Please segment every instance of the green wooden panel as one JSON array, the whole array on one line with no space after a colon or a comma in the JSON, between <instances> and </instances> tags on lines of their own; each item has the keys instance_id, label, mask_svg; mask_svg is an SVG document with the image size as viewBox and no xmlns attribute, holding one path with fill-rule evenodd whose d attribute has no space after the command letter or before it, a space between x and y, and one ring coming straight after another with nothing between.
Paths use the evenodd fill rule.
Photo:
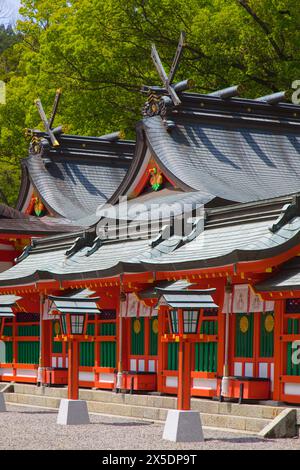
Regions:
<instances>
[{"instance_id":1,"label":"green wooden panel","mask_svg":"<svg viewBox=\"0 0 300 470\"><path fill-rule=\"evenodd\" d=\"M168 370L178 370L178 359L179 343L175 343L171 342L173 343L168 343Z\"/></svg>"},{"instance_id":2,"label":"green wooden panel","mask_svg":"<svg viewBox=\"0 0 300 470\"><path fill-rule=\"evenodd\" d=\"M11 341L7 342L5 342L5 362L8 363L12 363L13 361L13 342Z\"/></svg>"},{"instance_id":3,"label":"green wooden panel","mask_svg":"<svg viewBox=\"0 0 300 470\"><path fill-rule=\"evenodd\" d=\"M19 342L18 343L18 360L17 362L25 364L39 364L39 350L40 350L38 341L21 341Z\"/></svg>"},{"instance_id":4,"label":"green wooden panel","mask_svg":"<svg viewBox=\"0 0 300 470\"><path fill-rule=\"evenodd\" d=\"M95 347L95 343L93 342L81 342L80 345L80 366L90 366L90 367L94 366L95 360L95 352L94 354Z\"/></svg>"},{"instance_id":5,"label":"green wooden panel","mask_svg":"<svg viewBox=\"0 0 300 470\"><path fill-rule=\"evenodd\" d=\"M61 354L63 350L63 345L61 341L57 342L57 341L52 340L52 352L57 354ZM52 323L52 335L53 339L56 337L55 326L56 323L60 324L58 320L53 320ZM59 335L61 332L60 330Z\"/></svg>"},{"instance_id":6,"label":"green wooden panel","mask_svg":"<svg viewBox=\"0 0 300 470\"><path fill-rule=\"evenodd\" d=\"M4 326L3 331L3 335L6 336L13 336L13 327L11 326Z\"/></svg>"},{"instance_id":7,"label":"green wooden panel","mask_svg":"<svg viewBox=\"0 0 300 470\"><path fill-rule=\"evenodd\" d=\"M152 356L156 356L158 353L158 333L154 331L153 330L153 325L154 327L157 325L158 319L156 318L151 318L149 324L150 322L150 328L149 337L150 335L149 342L149 354Z\"/></svg>"},{"instance_id":8,"label":"green wooden panel","mask_svg":"<svg viewBox=\"0 0 300 470\"><path fill-rule=\"evenodd\" d=\"M271 332L266 329L266 320L268 325L268 317L271 316L274 320L274 314L270 312L268 312L264 314L262 313L260 317L260 357L273 357L274 353L274 328Z\"/></svg>"},{"instance_id":9,"label":"green wooden panel","mask_svg":"<svg viewBox=\"0 0 300 470\"><path fill-rule=\"evenodd\" d=\"M292 356L294 351L292 347L292 342L288 342L286 348L287 346L287 358L286 371L287 375L291 375L298 376L300 375L300 364L293 364L292 360ZM299 334L299 320L297 319L289 318L287 324L287 333L290 334Z\"/></svg>"},{"instance_id":10,"label":"green wooden panel","mask_svg":"<svg viewBox=\"0 0 300 470\"><path fill-rule=\"evenodd\" d=\"M104 341L100 343L100 367L107 367L116 368L116 341ZM105 336L116 336L116 322L110 322L108 323L104 323L100 325L100 335Z\"/></svg>"},{"instance_id":11,"label":"green wooden panel","mask_svg":"<svg viewBox=\"0 0 300 470\"><path fill-rule=\"evenodd\" d=\"M94 366L95 360L95 345L94 341L92 342L80 342L80 366L87 366L91 367ZM87 334L90 335L94 335L95 329L95 325L93 324L88 324L87 327Z\"/></svg>"},{"instance_id":12,"label":"green wooden panel","mask_svg":"<svg viewBox=\"0 0 300 470\"><path fill-rule=\"evenodd\" d=\"M107 367L116 368L116 342L114 341L104 341L100 343L100 366L103 367Z\"/></svg>"},{"instance_id":13,"label":"green wooden panel","mask_svg":"<svg viewBox=\"0 0 300 470\"><path fill-rule=\"evenodd\" d=\"M40 336L40 326L38 325L22 325L18 326L18 336Z\"/></svg>"},{"instance_id":14,"label":"green wooden panel","mask_svg":"<svg viewBox=\"0 0 300 470\"><path fill-rule=\"evenodd\" d=\"M144 318L142 317L140 318L132 318L131 321L131 354L134 355L144 355ZM139 331L135 331L135 324L136 326L138 321L139 323Z\"/></svg>"},{"instance_id":15,"label":"green wooden panel","mask_svg":"<svg viewBox=\"0 0 300 470\"><path fill-rule=\"evenodd\" d=\"M249 357L249 358L253 357L253 349L254 327L254 313L248 314L236 314L235 342L235 357ZM248 327L243 331L241 328L246 325Z\"/></svg>"},{"instance_id":16,"label":"green wooden panel","mask_svg":"<svg viewBox=\"0 0 300 470\"><path fill-rule=\"evenodd\" d=\"M216 342L200 342L195 344L195 371L204 372L217 372L217 355L218 351ZM206 321L206 320L202 322L201 329L201 333L206 334L212 335L216 335L218 330L218 325L217 321Z\"/></svg>"},{"instance_id":17,"label":"green wooden panel","mask_svg":"<svg viewBox=\"0 0 300 470\"><path fill-rule=\"evenodd\" d=\"M103 336L115 336L116 334L116 323L114 322L110 322L108 323L104 323L100 324L100 335Z\"/></svg>"}]
</instances>

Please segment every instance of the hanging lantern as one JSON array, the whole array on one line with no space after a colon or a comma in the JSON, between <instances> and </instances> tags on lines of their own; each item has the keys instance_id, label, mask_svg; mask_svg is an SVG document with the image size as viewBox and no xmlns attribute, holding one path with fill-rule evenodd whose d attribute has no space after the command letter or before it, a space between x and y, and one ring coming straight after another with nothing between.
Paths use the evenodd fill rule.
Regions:
<instances>
[{"instance_id":1,"label":"hanging lantern","mask_svg":"<svg viewBox=\"0 0 300 470\"><path fill-rule=\"evenodd\" d=\"M174 310L169 310L169 321L171 332L174 334L196 334L198 331L199 320L200 314L200 310L193 310L189 309L187 310L179 309Z\"/></svg>"},{"instance_id":2,"label":"hanging lantern","mask_svg":"<svg viewBox=\"0 0 300 470\"><path fill-rule=\"evenodd\" d=\"M218 308L211 295L216 289L189 290L161 288L155 288L160 296L159 305L166 305L168 309L169 328L171 333L177 335L194 335L199 333L200 323L200 310L212 311Z\"/></svg>"},{"instance_id":3,"label":"hanging lantern","mask_svg":"<svg viewBox=\"0 0 300 470\"><path fill-rule=\"evenodd\" d=\"M80 335L85 335L87 330L87 323L88 315L84 313L82 314L72 313L74 314L69 314L65 313L60 315L60 322L61 330L63 335L71 335L75 336Z\"/></svg>"},{"instance_id":4,"label":"hanging lantern","mask_svg":"<svg viewBox=\"0 0 300 470\"><path fill-rule=\"evenodd\" d=\"M89 298L61 297L49 296L49 300L53 301L52 308L52 313L60 315L60 328L63 336L72 336L77 337L86 335L87 330L88 318L89 314L99 314L100 312L96 304L100 299L99 297Z\"/></svg>"}]
</instances>

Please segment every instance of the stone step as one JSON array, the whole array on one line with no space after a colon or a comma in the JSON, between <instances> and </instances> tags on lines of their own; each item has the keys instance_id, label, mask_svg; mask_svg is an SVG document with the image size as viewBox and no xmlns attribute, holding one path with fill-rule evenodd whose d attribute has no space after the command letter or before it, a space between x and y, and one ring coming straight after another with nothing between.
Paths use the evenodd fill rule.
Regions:
<instances>
[{"instance_id":1,"label":"stone step","mask_svg":"<svg viewBox=\"0 0 300 470\"><path fill-rule=\"evenodd\" d=\"M262 419L273 419L285 408L276 406L245 404L241 404L225 402L222 403L208 399L192 398L191 403L192 409L203 413L247 417ZM101 390L81 389L79 394L81 399L89 401L101 402L115 404L120 404L146 407L153 408L172 409L176 409L176 397L172 396L165 396L132 394L117 394L113 392ZM46 387L41 388L34 385L22 384L14 384L14 389L16 393L36 395L37 396L46 396L54 398L67 398L67 388Z\"/></svg>"},{"instance_id":2,"label":"stone step","mask_svg":"<svg viewBox=\"0 0 300 470\"><path fill-rule=\"evenodd\" d=\"M12 393L5 393L5 399L6 403L12 403L28 405L43 407L52 408L58 408L60 403L61 398L57 398L45 396L32 395L28 394Z\"/></svg>"},{"instance_id":3,"label":"stone step","mask_svg":"<svg viewBox=\"0 0 300 470\"><path fill-rule=\"evenodd\" d=\"M136 404L118 403L112 403L101 401L87 401L88 408L90 412L95 413L105 414L151 420L165 422L168 408L156 408L153 406L145 406ZM263 418L258 418L217 413L201 412L201 417L203 426L222 428L244 431L248 431L252 433L258 433L272 420ZM59 408L60 397L52 397L44 395L15 393L9 393L4 395L7 403L12 403L52 408Z\"/></svg>"}]
</instances>

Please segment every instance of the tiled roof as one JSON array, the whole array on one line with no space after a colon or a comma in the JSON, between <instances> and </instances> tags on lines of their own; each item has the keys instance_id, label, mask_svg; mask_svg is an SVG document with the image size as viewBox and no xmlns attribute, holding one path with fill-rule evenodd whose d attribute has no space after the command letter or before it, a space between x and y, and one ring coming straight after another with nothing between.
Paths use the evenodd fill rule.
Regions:
<instances>
[{"instance_id":1,"label":"tiled roof","mask_svg":"<svg viewBox=\"0 0 300 470\"><path fill-rule=\"evenodd\" d=\"M255 286L256 290L261 292L268 291L286 291L291 289L293 290L297 289L300 290L300 262L299 257L296 257L286 263L281 267L279 272L260 283Z\"/></svg>"},{"instance_id":2,"label":"tiled roof","mask_svg":"<svg viewBox=\"0 0 300 470\"><path fill-rule=\"evenodd\" d=\"M218 219L213 223L213 216L203 231L194 228L189 236L180 238L177 234L165 240L161 240L151 232L151 238L159 241L153 244L149 238L137 239L132 239L129 234L122 235L122 239L114 237L101 240L98 246L95 239L95 249L88 245L69 256L65 255L67 250L74 241L70 239L65 245L63 236L35 241L33 248L25 259L9 270L0 275L0 285L8 285L19 284L39 279L77 279L113 276L123 272L170 271L221 266L242 261L258 260L274 256L298 244L300 240L300 217L296 217L279 229L276 233L272 233L270 229L278 217L278 211L257 214L249 219L241 204L240 210L244 215L230 224ZM248 213L257 207L257 203L249 205ZM211 210L217 213L221 211Z\"/></svg>"},{"instance_id":3,"label":"tiled roof","mask_svg":"<svg viewBox=\"0 0 300 470\"><path fill-rule=\"evenodd\" d=\"M73 232L85 227L80 226L60 218L40 217L30 216L11 207L9 207L3 204L0 204L0 232L3 233L35 235L48 235L53 234Z\"/></svg>"},{"instance_id":4,"label":"tiled roof","mask_svg":"<svg viewBox=\"0 0 300 470\"><path fill-rule=\"evenodd\" d=\"M80 221L79 225L84 225L95 222L95 219L86 218L95 214L98 208L108 201L122 181L131 162L135 146L133 142L120 141L116 142L111 142L98 138L79 137L64 135L60 139L60 146L55 148L46 148L42 154L31 154L23 163L27 170L27 174L37 192L50 211L55 215L74 221Z\"/></svg>"},{"instance_id":5,"label":"tiled roof","mask_svg":"<svg viewBox=\"0 0 300 470\"><path fill-rule=\"evenodd\" d=\"M282 129L278 126L262 128L258 126L256 120L250 125L242 122L234 125L230 122L220 119L212 125L203 117L197 119L184 117L179 112L178 117L173 117L176 126L171 131L167 130L159 116L144 119L143 124L150 146L162 167L177 180L188 188L207 193L217 197L237 202L243 202L256 201L296 193L300 190L300 135L300 123L296 123L288 128Z\"/></svg>"}]
</instances>

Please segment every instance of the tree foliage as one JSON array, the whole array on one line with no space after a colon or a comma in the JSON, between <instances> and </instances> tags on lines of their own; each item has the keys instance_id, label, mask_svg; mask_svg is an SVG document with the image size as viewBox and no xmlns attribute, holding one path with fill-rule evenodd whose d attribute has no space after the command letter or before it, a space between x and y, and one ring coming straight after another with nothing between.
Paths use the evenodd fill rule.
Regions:
<instances>
[{"instance_id":1,"label":"tree foliage","mask_svg":"<svg viewBox=\"0 0 300 470\"><path fill-rule=\"evenodd\" d=\"M22 0L22 20L17 23L20 39L3 52L0 47L0 79L7 81L7 104L0 106L0 163L7 173L0 176L0 185L8 202L12 203L18 190L19 162L26 154L28 145L23 136L23 128L41 126L33 101L39 95L46 110L50 110L56 87L61 87L64 92L56 124L65 124L68 132L90 135L100 135L121 128L125 130L128 137L134 137L134 124L142 117L140 112L144 99L139 92L142 84L161 84L150 57L151 44L155 42L166 68L170 66L181 29L186 31L187 44L176 79L194 78L197 92L207 93L216 89L239 83L244 84L245 96L251 97L290 88L292 80L300 78L299 62L300 48L300 11L295 0L71 0Z\"/></svg>"}]
</instances>

